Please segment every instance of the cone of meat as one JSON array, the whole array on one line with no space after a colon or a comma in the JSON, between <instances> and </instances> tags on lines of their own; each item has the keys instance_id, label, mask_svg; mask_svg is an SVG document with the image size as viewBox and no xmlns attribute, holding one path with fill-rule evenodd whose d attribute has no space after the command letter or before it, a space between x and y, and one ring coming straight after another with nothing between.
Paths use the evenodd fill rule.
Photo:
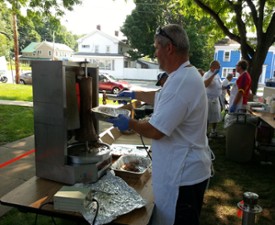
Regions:
<instances>
[{"instance_id":1,"label":"cone of meat","mask_svg":"<svg viewBox=\"0 0 275 225\"><path fill-rule=\"evenodd\" d=\"M92 103L92 78L88 77L85 77L80 80L79 81L80 101L80 108L79 106L80 112L80 129L76 129L76 140L83 142L89 141L90 142L94 142L98 140L98 136L95 130L95 128L93 122L91 113Z\"/></svg>"}]
</instances>

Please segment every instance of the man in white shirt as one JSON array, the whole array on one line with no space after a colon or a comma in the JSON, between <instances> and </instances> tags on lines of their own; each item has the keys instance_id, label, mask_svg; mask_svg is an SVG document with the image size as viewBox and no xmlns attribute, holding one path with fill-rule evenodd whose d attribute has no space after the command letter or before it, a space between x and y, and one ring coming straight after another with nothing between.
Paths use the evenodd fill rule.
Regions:
<instances>
[{"instance_id":1,"label":"man in white shirt","mask_svg":"<svg viewBox=\"0 0 275 225\"><path fill-rule=\"evenodd\" d=\"M189 40L185 30L179 25L171 24L157 30L154 43L155 49L155 55L157 58L161 69L167 72L168 77L163 87L155 94L154 107L154 111L149 121L137 120L121 115L109 121L116 127L118 127L121 131L131 129L143 136L148 138L152 138L152 176L155 207L152 219L152 225L199 225L199 217L208 180L211 175L211 160L210 151L206 134L207 126L207 115L208 109L206 91L201 76L196 68L190 64L189 57ZM134 98L138 97L135 92L126 92L128 96Z\"/></svg>"},{"instance_id":2,"label":"man in white shirt","mask_svg":"<svg viewBox=\"0 0 275 225\"><path fill-rule=\"evenodd\" d=\"M222 94L222 83L218 73L220 68L220 63L216 60L215 60L210 63L210 69L204 74L203 78L206 89L208 100L208 125L210 126L211 123L211 131L209 135L210 138L221 137L222 137L222 135L218 135L216 128L217 128L217 123L221 121L222 119L221 110L221 106L219 98Z\"/></svg>"}]
</instances>

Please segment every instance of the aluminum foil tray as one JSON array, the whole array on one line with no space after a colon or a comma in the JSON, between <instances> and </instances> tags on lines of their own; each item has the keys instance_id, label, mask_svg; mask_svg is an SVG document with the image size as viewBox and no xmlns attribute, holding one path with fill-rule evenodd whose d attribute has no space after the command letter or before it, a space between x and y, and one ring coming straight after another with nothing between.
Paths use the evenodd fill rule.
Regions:
<instances>
[{"instance_id":1,"label":"aluminum foil tray","mask_svg":"<svg viewBox=\"0 0 275 225\"><path fill-rule=\"evenodd\" d=\"M117 161L113 163L111 167L115 172L115 174L121 177L125 176L129 177L129 176L133 177L137 177L137 178L144 174L149 168L151 165L151 161L149 158L141 156L133 155L122 155Z\"/></svg>"},{"instance_id":2,"label":"aluminum foil tray","mask_svg":"<svg viewBox=\"0 0 275 225\"><path fill-rule=\"evenodd\" d=\"M106 106L97 106L99 107L92 108L91 111L95 114L96 118L96 119L101 120L106 122L108 119L118 117L119 114L123 114L124 115L129 116L131 115L131 111L126 109L110 107Z\"/></svg>"}]
</instances>

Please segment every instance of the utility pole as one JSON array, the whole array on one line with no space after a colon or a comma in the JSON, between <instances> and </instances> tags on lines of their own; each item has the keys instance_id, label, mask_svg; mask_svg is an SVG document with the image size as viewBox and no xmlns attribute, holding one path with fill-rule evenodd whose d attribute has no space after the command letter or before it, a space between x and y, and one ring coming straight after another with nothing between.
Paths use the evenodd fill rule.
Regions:
<instances>
[{"instance_id":1,"label":"utility pole","mask_svg":"<svg viewBox=\"0 0 275 225\"><path fill-rule=\"evenodd\" d=\"M13 13L13 28L14 36L13 34L14 40L14 45L15 61L15 80L16 84L19 84L19 53L18 36L17 21L17 17L15 13Z\"/></svg>"},{"instance_id":2,"label":"utility pole","mask_svg":"<svg viewBox=\"0 0 275 225\"><path fill-rule=\"evenodd\" d=\"M54 60L55 54L55 32L54 30L52 36L53 34L53 49L52 60Z\"/></svg>"}]
</instances>

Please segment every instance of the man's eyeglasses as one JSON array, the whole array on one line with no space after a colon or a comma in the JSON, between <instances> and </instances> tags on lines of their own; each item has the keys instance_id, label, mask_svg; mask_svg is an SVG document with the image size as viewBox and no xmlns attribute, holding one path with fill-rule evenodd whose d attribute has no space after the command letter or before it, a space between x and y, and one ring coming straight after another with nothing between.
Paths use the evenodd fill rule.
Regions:
<instances>
[{"instance_id":1,"label":"man's eyeglasses","mask_svg":"<svg viewBox=\"0 0 275 225\"><path fill-rule=\"evenodd\" d=\"M158 27L156 31L156 35L160 35L167 38L168 39L169 39L174 46L177 46L173 39L160 27Z\"/></svg>"}]
</instances>

